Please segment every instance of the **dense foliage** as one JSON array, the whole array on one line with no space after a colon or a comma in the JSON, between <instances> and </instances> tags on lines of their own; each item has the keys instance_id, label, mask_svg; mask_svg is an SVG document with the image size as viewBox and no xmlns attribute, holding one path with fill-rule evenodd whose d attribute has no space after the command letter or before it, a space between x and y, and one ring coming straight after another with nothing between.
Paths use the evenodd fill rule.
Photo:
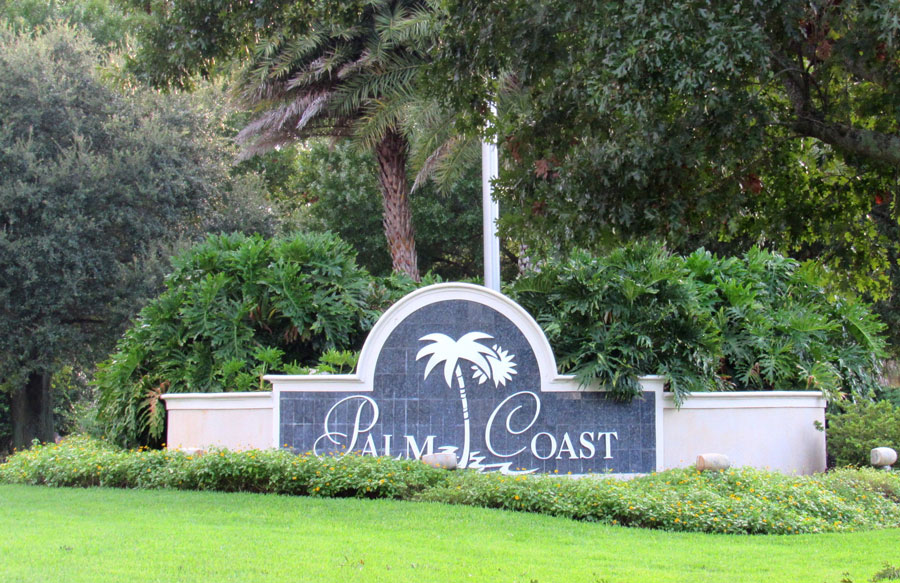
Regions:
<instances>
[{"instance_id":1,"label":"dense foliage","mask_svg":"<svg viewBox=\"0 0 900 583\"><path fill-rule=\"evenodd\" d=\"M856 396L872 397L879 388L880 359L885 355L884 326L865 303L852 296L829 291L829 277L816 262L801 265L794 260L753 247L740 258L720 258L701 250L686 257L686 265L696 280L714 292L713 308L721 334L721 362L716 374L731 387L770 390L820 389L831 399L839 399L841 391Z\"/></svg>"},{"instance_id":2,"label":"dense foliage","mask_svg":"<svg viewBox=\"0 0 900 583\"><path fill-rule=\"evenodd\" d=\"M11 450L12 432L12 428L10 416L10 395L6 392L0 392L0 458L4 457L6 451Z\"/></svg>"},{"instance_id":3,"label":"dense foliage","mask_svg":"<svg viewBox=\"0 0 900 583\"><path fill-rule=\"evenodd\" d=\"M124 444L158 442L163 434L165 415L159 397L164 393L257 390L263 388L262 375L269 373L295 373L316 363L325 352L358 349L380 311L415 286L401 277L385 281L374 279L358 266L349 246L331 234L300 234L272 240L238 234L213 236L173 260L174 269L165 282L166 290L142 310L135 324L125 334L111 358L97 368L96 383L100 390L100 415L110 436Z\"/></svg>"},{"instance_id":4,"label":"dense foliage","mask_svg":"<svg viewBox=\"0 0 900 583\"><path fill-rule=\"evenodd\" d=\"M657 244L645 242L626 246L600 257L577 251L565 261L545 263L539 272L520 279L511 286L510 293L539 320L553 347L562 370L576 374L583 382L599 382L624 399L639 392L638 375L662 374L679 402L687 391L714 389L773 390L819 390L836 399L842 391L869 398L879 386L880 357L884 354L883 326L862 301L826 291L827 275L815 264L799 265L796 261L755 248L738 258L721 258L701 249L686 257L671 254Z\"/></svg>"},{"instance_id":5,"label":"dense foliage","mask_svg":"<svg viewBox=\"0 0 900 583\"><path fill-rule=\"evenodd\" d=\"M897 239L881 229L882 222L896 226L900 149L898 106L900 93L900 9L896 2L798 0L715 2L695 1L443 0L444 21L434 53L433 88L468 118L464 126L478 129L489 116L488 101L499 103L494 126L506 151L499 192L502 204L517 211L506 216L508 232L528 243L535 254L570 247L602 248L612 240L655 233L684 250L724 240L742 250L761 240L792 255L821 258L840 273L846 286L886 291L886 266L896 259Z\"/></svg>"},{"instance_id":6,"label":"dense foliage","mask_svg":"<svg viewBox=\"0 0 900 583\"><path fill-rule=\"evenodd\" d=\"M261 492L310 496L413 499L533 512L576 519L675 531L753 534L785 534L848 531L900 527L900 473L871 470L842 470L814 476L790 476L749 468L701 473L689 468L662 472L625 481L598 476L576 480L563 476L510 476L438 470L416 461L348 455L337 457L298 456L283 450L233 452L215 449L201 455L170 451L125 451L94 440L78 438L17 453L0 467L0 480L7 483L140 488L166 488Z\"/></svg>"},{"instance_id":7,"label":"dense foliage","mask_svg":"<svg viewBox=\"0 0 900 583\"><path fill-rule=\"evenodd\" d=\"M691 277L682 259L650 242L619 249L605 256L593 256L585 252L576 252L568 260L542 265L540 271L517 280L511 287L510 294L536 318L543 328L554 351L561 371L575 373L583 383L599 382L619 398L629 398L640 393L639 376L654 374L664 375L669 386L680 400L685 392L712 389L718 353L718 333L705 289Z\"/></svg>"},{"instance_id":8,"label":"dense foliage","mask_svg":"<svg viewBox=\"0 0 900 583\"><path fill-rule=\"evenodd\" d=\"M50 376L65 363L88 363L106 351L141 299L153 293L158 283L145 262L159 257L169 241L194 235L205 223L198 215L213 216L229 205L226 199L255 191L250 177L233 184L220 154L228 145L217 135L214 120L184 97L139 90L122 93L104 83L99 67L100 51L87 36L64 26L52 26L42 33L16 32L0 27L0 237L0 388L11 391L14 441L21 446L35 437L52 440L53 428L50 400Z\"/></svg>"},{"instance_id":9,"label":"dense foliage","mask_svg":"<svg viewBox=\"0 0 900 583\"><path fill-rule=\"evenodd\" d=\"M87 32L95 44L102 48L113 50L121 50L126 45L128 34L134 25L133 18L129 17L113 0L5 0L0 3L0 15L16 32L29 32L41 28L50 28L62 22Z\"/></svg>"},{"instance_id":10,"label":"dense foliage","mask_svg":"<svg viewBox=\"0 0 900 583\"><path fill-rule=\"evenodd\" d=\"M829 456L835 465L842 466L848 465L863 466L870 464L870 451L877 447L891 447L900 453L900 406L895 406L887 401L872 402L860 401L855 403L844 404L841 411L828 414L827 444Z\"/></svg>"}]
</instances>

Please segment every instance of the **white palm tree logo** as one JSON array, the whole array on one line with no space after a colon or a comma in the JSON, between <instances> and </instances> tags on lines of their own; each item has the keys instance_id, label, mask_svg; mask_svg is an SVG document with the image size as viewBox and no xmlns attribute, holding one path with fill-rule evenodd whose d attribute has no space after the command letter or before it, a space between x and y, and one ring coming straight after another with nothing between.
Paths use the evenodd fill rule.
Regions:
<instances>
[{"instance_id":1,"label":"white palm tree logo","mask_svg":"<svg viewBox=\"0 0 900 583\"><path fill-rule=\"evenodd\" d=\"M462 404L464 427L464 444L459 463L459 468L465 468L469 460L470 438L470 426L464 378L460 360L472 362L473 378L482 384L491 379L497 387L503 385L516 373L512 355L495 344L490 349L477 341L494 338L482 332L469 332L457 340L440 333L427 334L418 340L430 342L417 353L416 360L430 355L424 374L425 379L439 363L444 363L444 379L448 387L452 387L453 377L457 380L460 397Z\"/></svg>"}]
</instances>

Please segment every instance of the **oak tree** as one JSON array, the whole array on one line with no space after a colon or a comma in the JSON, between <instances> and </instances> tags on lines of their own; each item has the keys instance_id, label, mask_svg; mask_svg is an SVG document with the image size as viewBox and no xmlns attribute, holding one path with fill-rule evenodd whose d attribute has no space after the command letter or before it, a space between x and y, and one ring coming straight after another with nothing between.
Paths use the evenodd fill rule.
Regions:
<instances>
[{"instance_id":1,"label":"oak tree","mask_svg":"<svg viewBox=\"0 0 900 583\"><path fill-rule=\"evenodd\" d=\"M712 2L704 0L626 0L621 2L545 0L445 0L440 44L435 46L435 86L458 110L471 112L466 127L480 128L499 92L508 96L494 123L506 156L498 195L509 210L506 229L528 243L533 253L569 247L603 247L621 239L653 233L682 248L728 244L733 250L759 242L802 257L820 256L841 273L849 287L886 290L886 267L898 244L884 226L896 225L896 199L900 191L900 8L897 3L854 0L800 0Z\"/></svg>"}]
</instances>

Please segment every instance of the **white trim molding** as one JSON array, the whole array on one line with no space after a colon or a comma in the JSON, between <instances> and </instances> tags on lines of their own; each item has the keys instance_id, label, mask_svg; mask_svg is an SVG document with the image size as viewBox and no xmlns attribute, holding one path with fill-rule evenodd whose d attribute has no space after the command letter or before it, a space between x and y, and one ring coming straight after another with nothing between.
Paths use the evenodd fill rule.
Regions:
<instances>
[{"instance_id":1,"label":"white trim molding","mask_svg":"<svg viewBox=\"0 0 900 583\"><path fill-rule=\"evenodd\" d=\"M201 393L181 393L165 394L160 397L165 401L167 411L182 410L232 410L255 409L273 409L272 392L261 392Z\"/></svg>"},{"instance_id":2,"label":"white trim molding","mask_svg":"<svg viewBox=\"0 0 900 583\"><path fill-rule=\"evenodd\" d=\"M811 408L824 409L827 402L821 392L811 391L734 391L732 392L695 392L687 394L680 407L676 406L673 393L666 393L664 397L664 408L669 409L717 409L728 408L733 409L756 408Z\"/></svg>"}]
</instances>

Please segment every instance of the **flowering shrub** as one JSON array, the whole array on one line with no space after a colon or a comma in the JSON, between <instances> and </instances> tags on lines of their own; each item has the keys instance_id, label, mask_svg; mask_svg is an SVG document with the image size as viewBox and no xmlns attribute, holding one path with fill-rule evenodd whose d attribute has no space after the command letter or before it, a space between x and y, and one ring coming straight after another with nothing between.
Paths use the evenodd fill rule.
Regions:
<instances>
[{"instance_id":1,"label":"flowering shrub","mask_svg":"<svg viewBox=\"0 0 900 583\"><path fill-rule=\"evenodd\" d=\"M442 486L427 491L419 498L434 501L536 512L590 521L667 530L745 534L788 534L826 532L900 526L900 475L870 470L848 470L813 476L791 476L750 468L740 468L717 472L700 472L690 468L670 470L625 481L595 478L575 480L562 476L504 476L496 474L455 474Z\"/></svg>"},{"instance_id":2,"label":"flowering shrub","mask_svg":"<svg viewBox=\"0 0 900 583\"><path fill-rule=\"evenodd\" d=\"M900 473L870 469L837 471L813 476L790 476L749 468L700 473L691 468L664 471L626 481L598 476L575 479L565 476L511 476L438 470L416 461L354 456L318 457L273 450L236 452L215 449L198 456L175 451L122 450L99 441L80 437L15 453L0 469L0 482L60 486L95 486L137 488L166 488L258 492L329 497L386 498L429 501L542 513L567 518L665 530L720 533L783 534L844 531L900 527Z\"/></svg>"},{"instance_id":3,"label":"flowering shrub","mask_svg":"<svg viewBox=\"0 0 900 583\"><path fill-rule=\"evenodd\" d=\"M197 456L179 451L140 449L124 450L98 440L80 436L68 439L59 444L38 445L11 456L6 464L0 465L0 482L57 486L139 488L166 488L233 492L238 491L334 497L407 498L442 479L442 472L419 462L348 455L340 458L296 455L284 450L254 450L238 452L218 448Z\"/></svg>"}]
</instances>

